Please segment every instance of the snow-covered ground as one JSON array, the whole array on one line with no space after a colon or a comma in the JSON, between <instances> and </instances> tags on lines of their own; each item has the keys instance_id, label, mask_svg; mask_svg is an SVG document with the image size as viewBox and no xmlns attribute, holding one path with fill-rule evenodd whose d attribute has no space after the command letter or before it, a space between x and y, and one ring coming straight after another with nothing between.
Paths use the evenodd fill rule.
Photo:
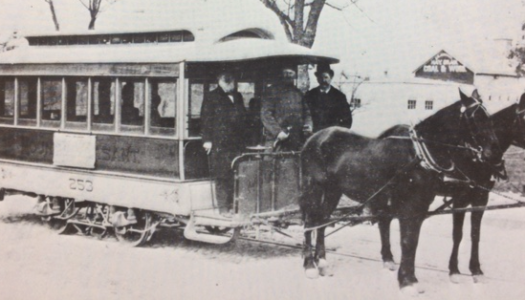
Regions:
<instances>
[{"instance_id":1,"label":"snow-covered ground","mask_svg":"<svg viewBox=\"0 0 525 300\"><path fill-rule=\"evenodd\" d=\"M399 292L395 273L382 268L379 252L379 235L376 225L362 225L342 230L327 239L327 246L336 250L327 257L334 266L334 276L314 280L306 279L303 273L301 255L299 250L238 240L234 246L218 246L186 241L177 233L165 232L156 237L146 247L130 248L122 245L112 238L100 240L78 236L58 235L45 227L35 217L30 215L34 200L20 196L9 196L0 205L0 299L127 299L251 299L402 299L407 297ZM424 223L418 250L416 273L425 292L418 299L507 299L525 299L525 209L512 209L486 212L482 228L481 257L482 267L486 275L486 283L474 284L470 276L462 276L459 285L449 282L447 268L451 245L451 215L432 217ZM466 223L464 241L460 249L460 270L467 274L470 249L469 227ZM394 255L399 262L399 236L397 222L394 220L392 242Z\"/></svg>"}]
</instances>

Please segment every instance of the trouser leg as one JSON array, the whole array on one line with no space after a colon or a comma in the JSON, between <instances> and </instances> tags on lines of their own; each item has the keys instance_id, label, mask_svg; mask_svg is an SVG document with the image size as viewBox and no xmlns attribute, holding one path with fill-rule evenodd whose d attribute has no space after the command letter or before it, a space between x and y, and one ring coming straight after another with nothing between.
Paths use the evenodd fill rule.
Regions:
<instances>
[{"instance_id":1,"label":"trouser leg","mask_svg":"<svg viewBox=\"0 0 525 300\"><path fill-rule=\"evenodd\" d=\"M215 182L216 184L216 190L217 202L220 212L227 212L232 209L233 199L233 176L223 177L217 178Z\"/></svg>"}]
</instances>

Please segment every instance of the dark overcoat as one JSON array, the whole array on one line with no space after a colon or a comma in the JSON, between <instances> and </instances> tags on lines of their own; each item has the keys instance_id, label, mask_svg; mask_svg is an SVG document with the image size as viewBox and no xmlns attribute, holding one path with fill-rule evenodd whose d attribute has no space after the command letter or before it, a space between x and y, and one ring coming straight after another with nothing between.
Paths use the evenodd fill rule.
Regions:
<instances>
[{"instance_id":1,"label":"dark overcoat","mask_svg":"<svg viewBox=\"0 0 525 300\"><path fill-rule=\"evenodd\" d=\"M203 101L201 109L201 133L203 142L212 142L212 151L210 155L212 176L219 178L231 175L231 163L234 158L242 153L245 147L246 112L241 94L237 92L232 93L234 100L233 102L221 88L218 87L206 95Z\"/></svg>"},{"instance_id":2,"label":"dark overcoat","mask_svg":"<svg viewBox=\"0 0 525 300\"><path fill-rule=\"evenodd\" d=\"M333 126L338 126L350 128L352 124L352 116L346 96L340 91L332 86L331 86L328 93L322 93L319 87L313 89L307 92L304 97L306 103L309 107L313 123L313 131L316 132L325 128Z\"/></svg>"}]
</instances>

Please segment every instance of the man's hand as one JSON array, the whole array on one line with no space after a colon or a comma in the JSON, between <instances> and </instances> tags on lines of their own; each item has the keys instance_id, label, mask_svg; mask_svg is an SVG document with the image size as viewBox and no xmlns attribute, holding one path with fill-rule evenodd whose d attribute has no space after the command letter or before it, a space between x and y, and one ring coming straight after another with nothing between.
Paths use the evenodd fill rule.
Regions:
<instances>
[{"instance_id":1,"label":"man's hand","mask_svg":"<svg viewBox=\"0 0 525 300\"><path fill-rule=\"evenodd\" d=\"M289 137L289 133L287 133L283 131L282 131L277 135L277 139L280 141L287 139Z\"/></svg>"},{"instance_id":2,"label":"man's hand","mask_svg":"<svg viewBox=\"0 0 525 300\"><path fill-rule=\"evenodd\" d=\"M309 125L304 125L303 128L303 132L308 135L311 135L313 132L313 130L311 126Z\"/></svg>"},{"instance_id":3,"label":"man's hand","mask_svg":"<svg viewBox=\"0 0 525 300\"><path fill-rule=\"evenodd\" d=\"M210 154L212 147L212 143L210 142L205 142L203 145L203 147L208 155Z\"/></svg>"}]
</instances>

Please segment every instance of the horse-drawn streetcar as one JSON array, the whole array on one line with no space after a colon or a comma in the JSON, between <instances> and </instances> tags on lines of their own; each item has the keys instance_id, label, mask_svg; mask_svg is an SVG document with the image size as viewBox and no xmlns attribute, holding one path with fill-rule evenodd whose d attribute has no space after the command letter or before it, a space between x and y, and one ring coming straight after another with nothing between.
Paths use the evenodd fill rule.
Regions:
<instances>
[{"instance_id":1,"label":"horse-drawn streetcar","mask_svg":"<svg viewBox=\"0 0 525 300\"><path fill-rule=\"evenodd\" d=\"M317 132L309 139L301 152L272 152L254 147L234 160L234 217L227 219L218 213L214 182L209 176L208 159L200 135L200 110L204 96L216 86L214 77L224 66L234 71L246 105L251 99L260 97L267 87L275 81L283 63L295 65L338 62L335 58L289 43L279 42L253 32L232 35L211 43L201 43L187 30L161 32L34 36L27 37L30 45L0 54L0 194L22 194L38 198L37 213L52 227L61 232L69 231L100 237L112 232L121 241L137 245L149 240L159 226L183 229L185 238L212 243L226 243L235 236L223 232L266 225L276 230L302 221L306 223L304 256L307 275L315 278L326 266L324 243L324 227L339 221L357 222L369 216L348 217L368 205L380 225L383 261L393 264L388 231L391 218L400 218L402 254L399 276L401 288L416 284L414 263L420 227L435 196L444 191L443 177L450 176L463 182L446 191L456 199L454 206L486 206L488 195L472 192L471 186L482 187L484 192L492 188L490 176L500 172L503 152L513 143L523 148L525 99L491 118L474 94L462 94L462 99L441 110L410 129L402 126L393 127L376 139L359 136L345 129L334 127ZM339 210L343 215L340 219L330 219L343 194L363 205ZM480 274L476 243L471 268L474 275ZM459 273L454 253L451 259L451 274ZM474 213L478 230L482 213ZM311 245L313 231L317 231L316 246ZM468 202L461 198L478 199Z\"/></svg>"},{"instance_id":2,"label":"horse-drawn streetcar","mask_svg":"<svg viewBox=\"0 0 525 300\"><path fill-rule=\"evenodd\" d=\"M200 134L200 109L204 95L216 86L215 77L220 68L232 69L238 78L238 89L242 94L247 107L250 99L260 97L266 87L277 79L281 64L334 63L336 59L290 43L285 43L267 38L254 38L254 34L234 36L214 43L200 42L187 30L158 32L51 35L27 37L30 45L0 54L0 185L3 193L20 193L40 198L38 210L49 223L60 231L71 230L90 235L103 236L111 229L119 239L137 245L149 239L159 225L184 228L186 238L221 243L230 239L216 234L219 227L239 227L250 223L249 214L279 209L283 205L279 187L277 203L252 210L250 200L237 197L237 215L233 220L221 218L217 213L213 183L209 175L207 155L203 149ZM199 232L201 228L209 228L207 236Z\"/></svg>"}]
</instances>

